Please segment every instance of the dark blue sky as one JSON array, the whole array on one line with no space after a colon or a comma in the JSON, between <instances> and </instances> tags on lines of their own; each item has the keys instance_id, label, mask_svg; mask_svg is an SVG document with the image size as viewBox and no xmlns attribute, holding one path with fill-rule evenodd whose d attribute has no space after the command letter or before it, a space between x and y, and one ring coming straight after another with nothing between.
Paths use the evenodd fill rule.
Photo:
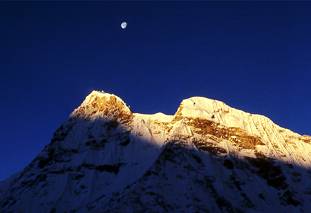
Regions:
<instances>
[{"instance_id":1,"label":"dark blue sky","mask_svg":"<svg viewBox=\"0 0 311 213\"><path fill-rule=\"evenodd\" d=\"M170 114L174 113L182 99L194 96L203 96L221 100L234 107L253 113L264 114L280 125L303 134L311 134L310 122L311 118L311 71L311 2L300 3L276 2L240 2L154 3L150 2L122 3L105 3L101 2L85 3L10 3L0 2L0 117L0 180L17 171L29 163L49 141L54 131L91 90L98 89L117 94L129 104L135 112L152 113L160 111ZM123 19L129 23L127 30L121 30L120 24Z\"/></svg>"}]
</instances>

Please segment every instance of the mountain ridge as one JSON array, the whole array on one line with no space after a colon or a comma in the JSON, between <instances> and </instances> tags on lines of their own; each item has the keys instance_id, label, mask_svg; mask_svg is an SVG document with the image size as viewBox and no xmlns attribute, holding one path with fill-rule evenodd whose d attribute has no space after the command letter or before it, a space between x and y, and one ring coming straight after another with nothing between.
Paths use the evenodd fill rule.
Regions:
<instances>
[{"instance_id":1,"label":"mountain ridge","mask_svg":"<svg viewBox=\"0 0 311 213\"><path fill-rule=\"evenodd\" d=\"M305 186L306 181L311 175L310 169L311 161L311 137L303 136L274 124L269 118L259 115L253 115L228 106L222 102L201 97L194 97L183 100L174 115L166 115L162 113L146 114L132 112L122 99L112 94L97 91L93 91L85 99L70 115L68 120L56 130L50 142L28 166L10 179L0 189L0 211L5 212L33 212L37 210L44 212L127 212L148 211L152 212L193 211L203 212L210 211L220 212L259 211L271 209L300 211L311 208L307 201L311 195L311 187ZM183 196L176 200L177 193Z\"/></svg>"}]
</instances>

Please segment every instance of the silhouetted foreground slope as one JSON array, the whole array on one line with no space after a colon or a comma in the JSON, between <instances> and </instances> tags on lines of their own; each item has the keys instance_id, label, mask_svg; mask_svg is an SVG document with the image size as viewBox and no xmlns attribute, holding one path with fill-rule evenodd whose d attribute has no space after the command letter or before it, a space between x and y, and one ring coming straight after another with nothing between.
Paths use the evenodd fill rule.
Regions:
<instances>
[{"instance_id":1,"label":"silhouetted foreground slope","mask_svg":"<svg viewBox=\"0 0 311 213\"><path fill-rule=\"evenodd\" d=\"M175 114L171 116L160 113L149 115L133 113L120 98L111 94L93 91L84 101L56 131L51 141L35 159L22 171L0 184L0 212L264 212L308 212L311 208L311 157L311 137L302 136L280 127L264 116L250 114L230 107L221 102L199 97L194 97L183 101Z\"/></svg>"}]
</instances>

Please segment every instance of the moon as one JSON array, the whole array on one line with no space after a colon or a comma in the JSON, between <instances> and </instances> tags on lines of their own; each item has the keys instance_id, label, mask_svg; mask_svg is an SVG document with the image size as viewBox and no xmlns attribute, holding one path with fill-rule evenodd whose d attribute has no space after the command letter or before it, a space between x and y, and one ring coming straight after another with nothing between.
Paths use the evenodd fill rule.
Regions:
<instances>
[{"instance_id":1,"label":"moon","mask_svg":"<svg viewBox=\"0 0 311 213\"><path fill-rule=\"evenodd\" d=\"M127 22L123 21L121 24L121 28L124 29L127 27Z\"/></svg>"}]
</instances>

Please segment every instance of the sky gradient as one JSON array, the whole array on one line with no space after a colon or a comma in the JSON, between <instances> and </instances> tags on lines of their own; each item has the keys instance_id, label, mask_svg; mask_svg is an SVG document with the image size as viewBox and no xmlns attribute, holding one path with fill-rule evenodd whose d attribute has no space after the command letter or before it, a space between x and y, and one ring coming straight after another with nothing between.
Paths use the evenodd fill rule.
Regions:
<instances>
[{"instance_id":1,"label":"sky gradient","mask_svg":"<svg viewBox=\"0 0 311 213\"><path fill-rule=\"evenodd\" d=\"M146 113L160 112L174 114L181 100L193 96L202 96L224 101L229 105L248 112L266 115L280 125L302 134L311 134L310 122L311 118L311 51L311 2L298 3L292 2L211 2L183 3L165 2L108 3L101 2L85 3L81 2L53 3L46 2L24 3L0 2L0 95L1 99L0 110L1 115L0 130L0 180L23 168L48 144L54 131L83 100L86 95L94 89L103 90L120 96L135 112ZM120 25L123 20L128 22L127 30L122 30Z\"/></svg>"}]
</instances>

